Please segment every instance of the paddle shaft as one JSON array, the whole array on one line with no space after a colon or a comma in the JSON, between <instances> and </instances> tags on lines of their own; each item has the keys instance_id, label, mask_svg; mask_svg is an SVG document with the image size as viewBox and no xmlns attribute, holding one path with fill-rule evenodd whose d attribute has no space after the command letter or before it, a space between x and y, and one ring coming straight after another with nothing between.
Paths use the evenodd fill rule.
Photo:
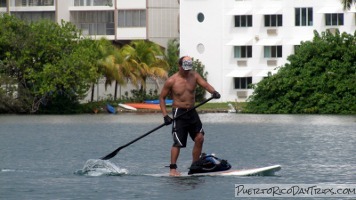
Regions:
<instances>
[{"instance_id":1,"label":"paddle shaft","mask_svg":"<svg viewBox=\"0 0 356 200\"><path fill-rule=\"evenodd\" d=\"M120 150L128 146L145 137L155 131L165 126L165 123L162 124L148 132L135 139L128 143L122 146L121 146L111 153L99 159L103 160L107 160L110 159L116 155ZM172 120L174 120L184 115L200 106L204 104L214 98L212 97L209 98L195 106L191 108L185 112L179 115Z\"/></svg>"}]
</instances>

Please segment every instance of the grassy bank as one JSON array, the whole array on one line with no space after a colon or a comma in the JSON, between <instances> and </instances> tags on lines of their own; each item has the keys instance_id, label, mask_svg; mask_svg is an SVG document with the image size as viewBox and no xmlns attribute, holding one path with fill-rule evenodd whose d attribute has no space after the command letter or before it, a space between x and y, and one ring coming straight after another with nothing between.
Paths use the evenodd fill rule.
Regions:
<instances>
[{"instance_id":1,"label":"grassy bank","mask_svg":"<svg viewBox=\"0 0 356 200\"><path fill-rule=\"evenodd\" d=\"M197 109L198 111L215 112L226 112L230 109L229 104L231 104L236 110L241 111L245 107L246 103L244 102L222 102L220 103L207 103L201 106Z\"/></svg>"}]
</instances>

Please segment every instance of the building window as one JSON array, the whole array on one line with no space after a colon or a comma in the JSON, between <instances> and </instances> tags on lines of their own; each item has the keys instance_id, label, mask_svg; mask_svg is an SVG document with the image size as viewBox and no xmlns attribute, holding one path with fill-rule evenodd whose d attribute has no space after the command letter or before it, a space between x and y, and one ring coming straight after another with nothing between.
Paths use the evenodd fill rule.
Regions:
<instances>
[{"instance_id":1,"label":"building window","mask_svg":"<svg viewBox=\"0 0 356 200\"><path fill-rule=\"evenodd\" d=\"M112 11L79 11L77 12L71 12L71 22L72 22L80 29L81 29L84 35L115 35L114 26L114 12Z\"/></svg>"},{"instance_id":2,"label":"building window","mask_svg":"<svg viewBox=\"0 0 356 200\"><path fill-rule=\"evenodd\" d=\"M252 46L234 46L234 58L251 58L252 56Z\"/></svg>"},{"instance_id":3,"label":"building window","mask_svg":"<svg viewBox=\"0 0 356 200\"><path fill-rule=\"evenodd\" d=\"M54 0L15 0L15 5L16 7L29 6L54 6Z\"/></svg>"},{"instance_id":4,"label":"building window","mask_svg":"<svg viewBox=\"0 0 356 200\"><path fill-rule=\"evenodd\" d=\"M6 3L7 0L0 0L0 7L6 7L7 6Z\"/></svg>"},{"instance_id":5,"label":"building window","mask_svg":"<svg viewBox=\"0 0 356 200\"><path fill-rule=\"evenodd\" d=\"M295 25L298 26L312 26L313 24L313 8L295 8Z\"/></svg>"},{"instance_id":6,"label":"building window","mask_svg":"<svg viewBox=\"0 0 356 200\"><path fill-rule=\"evenodd\" d=\"M252 77L235 77L234 80L234 89L251 89L252 79Z\"/></svg>"},{"instance_id":7,"label":"building window","mask_svg":"<svg viewBox=\"0 0 356 200\"><path fill-rule=\"evenodd\" d=\"M118 13L118 27L146 27L146 10L119 10Z\"/></svg>"},{"instance_id":8,"label":"building window","mask_svg":"<svg viewBox=\"0 0 356 200\"><path fill-rule=\"evenodd\" d=\"M113 6L112 0L74 0L74 6Z\"/></svg>"},{"instance_id":9,"label":"building window","mask_svg":"<svg viewBox=\"0 0 356 200\"><path fill-rule=\"evenodd\" d=\"M278 46L264 46L264 58L281 58L282 56L282 46L280 45Z\"/></svg>"},{"instance_id":10,"label":"building window","mask_svg":"<svg viewBox=\"0 0 356 200\"><path fill-rule=\"evenodd\" d=\"M335 13L329 14L330 13L326 14L325 15L325 25L328 26L340 26L344 25L344 14L342 13Z\"/></svg>"},{"instance_id":11,"label":"building window","mask_svg":"<svg viewBox=\"0 0 356 200\"><path fill-rule=\"evenodd\" d=\"M200 22L203 22L205 18L204 14L203 13L199 13L197 16L197 20Z\"/></svg>"},{"instance_id":12,"label":"building window","mask_svg":"<svg viewBox=\"0 0 356 200\"><path fill-rule=\"evenodd\" d=\"M235 18L235 27L252 27L252 15L236 15Z\"/></svg>"},{"instance_id":13,"label":"building window","mask_svg":"<svg viewBox=\"0 0 356 200\"><path fill-rule=\"evenodd\" d=\"M35 22L41 20L45 20L43 19L49 20L54 22L55 20L55 12L12 12L12 16L13 15L22 20L29 22Z\"/></svg>"},{"instance_id":14,"label":"building window","mask_svg":"<svg viewBox=\"0 0 356 200\"><path fill-rule=\"evenodd\" d=\"M264 15L265 28L266 27L273 27L282 26L282 15Z\"/></svg>"}]
</instances>

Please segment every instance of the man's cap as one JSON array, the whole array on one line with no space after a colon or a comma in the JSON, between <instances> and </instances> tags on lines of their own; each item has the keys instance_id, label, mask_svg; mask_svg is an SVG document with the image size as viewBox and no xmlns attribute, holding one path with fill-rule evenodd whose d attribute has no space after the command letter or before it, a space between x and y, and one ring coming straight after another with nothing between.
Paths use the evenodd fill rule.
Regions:
<instances>
[{"instance_id":1,"label":"man's cap","mask_svg":"<svg viewBox=\"0 0 356 200\"><path fill-rule=\"evenodd\" d=\"M182 63L182 68L187 71L188 70L192 70L193 66L193 63L191 59L187 60L183 60Z\"/></svg>"}]
</instances>

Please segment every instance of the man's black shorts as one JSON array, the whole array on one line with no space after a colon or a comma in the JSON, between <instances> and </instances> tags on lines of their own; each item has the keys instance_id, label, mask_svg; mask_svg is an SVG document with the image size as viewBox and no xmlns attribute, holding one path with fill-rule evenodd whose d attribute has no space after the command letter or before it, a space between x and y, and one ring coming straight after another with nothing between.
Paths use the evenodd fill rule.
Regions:
<instances>
[{"instance_id":1,"label":"man's black shorts","mask_svg":"<svg viewBox=\"0 0 356 200\"><path fill-rule=\"evenodd\" d=\"M172 127L173 145L175 147L186 147L187 139L188 135L188 133L193 141L198 133L202 133L204 136L204 130L203 130L201 121L197 112L195 109L194 109L174 120L173 123ZM172 110L174 118L179 115L188 111L190 109L174 108Z\"/></svg>"}]
</instances>

